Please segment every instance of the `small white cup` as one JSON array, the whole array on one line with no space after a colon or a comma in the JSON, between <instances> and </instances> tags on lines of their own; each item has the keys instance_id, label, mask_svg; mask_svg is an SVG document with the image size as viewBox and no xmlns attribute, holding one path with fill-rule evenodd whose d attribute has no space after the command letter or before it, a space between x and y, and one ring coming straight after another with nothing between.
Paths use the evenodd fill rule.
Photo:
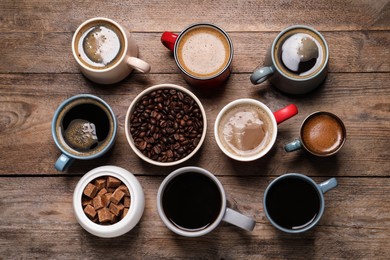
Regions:
<instances>
[{"instance_id":1,"label":"small white cup","mask_svg":"<svg viewBox=\"0 0 390 260\"><path fill-rule=\"evenodd\" d=\"M184 167L176 170L171 173L164 179L159 188L157 198L157 206L158 212L160 217L164 223L170 230L179 235L187 237L198 237L207 234L213 230L223 221L234 225L248 231L252 231L254 228L256 223L255 220L240 213L227 207L226 202L226 195L224 189L222 185L219 181L213 174L206 170L198 167ZM175 178L186 173L193 173L203 175L210 179L211 181L215 183L218 188L221 198L221 205L219 209L219 213L215 220L211 224L204 228L191 230L189 229L180 228L171 222L168 218L164 210L163 197L167 187ZM202 193L202 190L198 191Z\"/></svg>"},{"instance_id":2,"label":"small white cup","mask_svg":"<svg viewBox=\"0 0 390 260\"><path fill-rule=\"evenodd\" d=\"M148 63L138 58L138 47L135 41L131 36L130 32L123 26L111 19L100 17L95 17L84 22L78 27L73 36L72 43L72 49L73 55L79 66L82 73L90 80L102 84L112 84L121 81L131 73L135 69L143 73L148 73L151 68ZM83 63L78 56L76 49L78 44L77 37L81 30L88 27L92 23L99 23L97 22L108 23L118 28L123 38L124 50L121 57L114 64L109 67L102 69L91 68Z\"/></svg>"},{"instance_id":3,"label":"small white cup","mask_svg":"<svg viewBox=\"0 0 390 260\"><path fill-rule=\"evenodd\" d=\"M125 169L115 166L103 166L94 169L85 174L78 183L73 194L73 207L77 221L85 230L94 235L99 237L110 238L120 236L133 229L142 217L145 205L145 199L143 189L135 176ZM110 225L103 225L97 224L90 220L83 211L82 202L82 198L83 192L88 183L101 176L112 176L122 181L127 187L130 193L131 202L129 210L125 217L117 223Z\"/></svg>"}]
</instances>

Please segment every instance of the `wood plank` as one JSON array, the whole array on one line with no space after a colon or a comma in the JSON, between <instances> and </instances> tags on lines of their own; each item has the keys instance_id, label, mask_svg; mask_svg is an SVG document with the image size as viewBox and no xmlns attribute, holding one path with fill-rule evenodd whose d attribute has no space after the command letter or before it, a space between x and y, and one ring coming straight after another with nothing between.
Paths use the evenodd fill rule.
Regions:
<instances>
[{"instance_id":1,"label":"wood plank","mask_svg":"<svg viewBox=\"0 0 390 260\"><path fill-rule=\"evenodd\" d=\"M102 239L89 234L79 226L73 214L72 203L72 194L79 177L64 177L48 178L32 177L18 178L0 177L0 200L2 208L0 212L0 229L2 233L0 240L0 253L5 259L22 258L35 258L100 259L108 256L112 258L151 259L181 258L234 259L246 258L267 259L273 258L332 259L346 258L361 259L386 259L390 253L390 179L356 178L338 177L339 186L325 194L326 207L324 215L317 226L309 232L298 235L287 235L273 228L264 215L262 200L264 191L271 179L259 175L255 177L224 176L219 177L228 195L228 204L233 208L256 219L257 225L252 233L246 232L224 223L208 235L195 239L179 237L171 232L164 226L157 213L155 197L163 176L146 177L138 176L146 196L146 205L144 214L139 224L130 232L120 237L111 239ZM318 182L328 179L323 177L314 179Z\"/></svg>"},{"instance_id":2,"label":"wood plank","mask_svg":"<svg viewBox=\"0 0 390 260\"><path fill-rule=\"evenodd\" d=\"M51 1L44 0L30 1L19 1L5 0L0 3L0 15L2 19L0 30L29 32L40 31L72 31L83 21L91 17L106 16L124 23L135 31L147 31L160 32L166 30L179 31L189 24L202 20L216 23L230 31L279 31L288 25L304 23L316 27L320 30L389 30L390 5L388 0L380 0L334 1L330 3L326 0L314 1L285 1L281 0L273 1L269 0L263 1L246 1L242 0L233 2L220 0L214 1L203 1L199 0L183 3L178 3L172 0L163 2L138 0L126 1L115 0L110 2L104 1L60 1L53 5Z\"/></svg>"},{"instance_id":3,"label":"wood plank","mask_svg":"<svg viewBox=\"0 0 390 260\"><path fill-rule=\"evenodd\" d=\"M0 73L80 73L72 54L71 47L72 33L49 32L2 32L0 36L0 55L2 59L0 66ZM361 32L323 32L324 36L328 42L330 53L329 72L390 72L390 54L388 46L390 45L390 31L363 31ZM250 73L258 66L263 64L267 52L278 32L263 32L233 32L229 33L233 41L234 46L233 73ZM140 57L151 64L152 68L151 73L180 73L170 52L160 42L161 33L134 33L133 35L139 46Z\"/></svg>"},{"instance_id":4,"label":"wood plank","mask_svg":"<svg viewBox=\"0 0 390 260\"><path fill-rule=\"evenodd\" d=\"M287 96L277 91L267 83L257 88L251 87L248 74L233 74L224 88L211 92L205 93L189 87L201 100L205 108L208 119L208 128L205 143L199 153L183 165L198 165L210 169L218 175L253 175L274 176L286 172L300 172L315 176L326 176L330 174L338 176L389 176L389 172L385 170L390 168L390 152L388 148L390 144L389 119L390 75L386 73L347 74L339 73L330 73L324 85L313 93L299 97ZM142 90L149 86L165 82L187 86L180 75L173 74L161 75L133 75L120 84L108 87L97 86L85 80L81 75L69 74L42 75L38 74L14 75L0 75L0 175L35 174L58 174L52 166L60 153L54 144L51 134L51 120L55 110L62 101L74 94L83 93L90 93L100 96L110 104L118 118L119 126L118 138L115 146L109 154L96 160L88 161L77 161L69 170L69 174L82 174L90 169L103 164L112 164L132 169L139 174L151 175L170 172L172 168L154 167L140 160L131 150L125 137L124 124L126 113L132 99ZM270 153L265 157L254 162L241 163L230 160L220 151L215 142L213 132L214 121L219 111L224 105L238 98L248 97L260 100L274 110L291 103L296 103L300 111L298 116L280 125L278 139ZM347 142L338 155L330 158L316 158L304 152L287 153L283 151L283 145L297 137L301 123L306 116L317 110L330 111L340 116L345 122L347 129Z\"/></svg>"}]
</instances>

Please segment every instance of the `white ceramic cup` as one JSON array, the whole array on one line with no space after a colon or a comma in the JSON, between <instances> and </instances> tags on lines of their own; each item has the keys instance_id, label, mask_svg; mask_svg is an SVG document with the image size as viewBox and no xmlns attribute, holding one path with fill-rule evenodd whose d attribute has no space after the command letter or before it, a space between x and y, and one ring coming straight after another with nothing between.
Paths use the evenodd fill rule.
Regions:
<instances>
[{"instance_id":1,"label":"white ceramic cup","mask_svg":"<svg viewBox=\"0 0 390 260\"><path fill-rule=\"evenodd\" d=\"M240 213L227 207L226 202L226 195L224 189L222 185L219 181L213 174L206 170L198 167L184 167L176 170L171 173L164 179L159 188L157 198L157 206L158 212L160 217L164 223L170 230L179 235L189 237L197 237L205 235L213 230L223 221L227 222L248 231L252 231L256 223L255 220ZM205 228L201 229L192 230L180 228L171 222L168 218L164 210L163 197L167 186L177 177L181 175L187 173L193 173L200 174L209 178L218 188L220 194L221 204L217 218L209 225Z\"/></svg>"},{"instance_id":2,"label":"white ceramic cup","mask_svg":"<svg viewBox=\"0 0 390 260\"><path fill-rule=\"evenodd\" d=\"M84 22L78 27L73 36L72 43L72 49L73 55L79 66L82 73L90 80L102 84L112 84L122 80L126 77L135 69L143 73L148 73L151 68L148 63L138 58L138 46L128 30L122 25L111 19L100 17L95 17ZM123 38L123 44L122 48L124 49L120 58L112 65L106 68L100 69L89 67L81 61L76 51L78 44L77 38L81 39L81 37L76 36L83 30L92 24L96 24L100 22L107 23L117 28Z\"/></svg>"},{"instance_id":3,"label":"white ceramic cup","mask_svg":"<svg viewBox=\"0 0 390 260\"><path fill-rule=\"evenodd\" d=\"M78 183L73 194L73 207L76 218L79 224L88 232L96 236L107 238L116 237L124 234L133 229L142 217L145 205L145 199L143 190L139 182L133 174L122 168L115 166L103 166L94 169L85 174ZM83 192L88 183L101 176L111 176L116 178L126 185L130 193L131 202L129 210L125 217L117 223L110 225L103 225L97 224L90 220L83 211L82 202L82 198Z\"/></svg>"},{"instance_id":4,"label":"white ceramic cup","mask_svg":"<svg viewBox=\"0 0 390 260\"><path fill-rule=\"evenodd\" d=\"M297 107L293 104L291 104L273 113L264 103L254 99L243 98L231 102L224 107L222 109L217 116L214 126L214 133L215 139L221 151L231 158L238 161L252 161L260 158L266 155L271 149L276 141L277 135L278 124L292 117L298 113ZM268 137L264 137L268 139L267 144L263 147L254 149L253 152L248 153L247 155L243 155L233 152L232 149L227 148L225 142L221 141L223 137L220 132L221 122L227 112L241 107L248 107L248 106L252 107L262 112L261 114L265 115L268 118L264 118L265 124L268 124Z\"/></svg>"}]
</instances>

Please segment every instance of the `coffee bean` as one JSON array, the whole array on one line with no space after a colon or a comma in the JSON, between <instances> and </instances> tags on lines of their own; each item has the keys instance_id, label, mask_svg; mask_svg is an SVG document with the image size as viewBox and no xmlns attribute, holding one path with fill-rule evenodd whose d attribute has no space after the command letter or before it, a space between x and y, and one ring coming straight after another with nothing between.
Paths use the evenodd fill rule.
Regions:
<instances>
[{"instance_id":1,"label":"coffee bean","mask_svg":"<svg viewBox=\"0 0 390 260\"><path fill-rule=\"evenodd\" d=\"M142 97L140 101L135 106L135 108L130 118L130 132L135 142L136 146L144 155L153 160L161 162L171 162L179 160L185 157L193 151L199 143L203 130L203 118L198 105L192 97L185 93L179 90L166 88L154 91Z\"/></svg>"}]
</instances>

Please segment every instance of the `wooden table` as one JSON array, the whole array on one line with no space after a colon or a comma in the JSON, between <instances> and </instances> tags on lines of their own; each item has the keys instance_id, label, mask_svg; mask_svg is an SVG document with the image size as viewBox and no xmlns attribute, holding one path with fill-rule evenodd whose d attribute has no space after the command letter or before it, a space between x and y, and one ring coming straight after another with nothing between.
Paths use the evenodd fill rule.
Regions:
<instances>
[{"instance_id":1,"label":"wooden table","mask_svg":"<svg viewBox=\"0 0 390 260\"><path fill-rule=\"evenodd\" d=\"M327 1L286 1L282 0L262 1L124 1L120 0L104 1L23 1L1 0L0 8L0 259L36 258L41 259L98 259L102 258L153 259L177 258L230 259L266 259L275 258L334 259L339 258L362 259L388 259L390 254L390 177L390 0ZM133 152L126 141L124 129L125 114L134 97L145 88L161 83L172 83L184 86L194 92L202 102L206 110L208 123L207 136L202 148L195 157L179 166L165 168L150 165L140 160ZM156 206L157 189L165 176L177 168L190 165L203 167L216 175L225 187L230 207L256 219L257 224L252 234L224 223L211 233L201 238L186 238L175 235L164 226L157 213ZM76 221L72 208L72 195L79 178L91 169L103 165L117 165L134 173L142 185L146 196L145 212L139 224L127 234L113 239L98 238L86 232ZM250 73L264 61L266 51L279 31L293 24L306 24L322 32L328 42L330 51L329 73L324 85L312 93L301 96L288 96L278 91L267 82L254 88L249 80ZM60 154L51 136L51 120L58 105L67 98L80 93L90 93L105 99L113 109L119 122L118 138L112 151L103 157L89 161L76 161L66 173L57 172L52 166ZM139 45L140 57L152 65L151 74L133 73L123 81L111 86L103 86L92 83L82 76L72 55L70 45L73 33L81 22L94 16L105 16L116 20L129 27ZM224 87L210 95L187 85L180 74L171 54L160 42L161 33L166 30L179 32L189 24L202 21L212 22L224 28L230 35L234 44L233 73ZM238 98L252 98L260 100L274 110L293 102L299 107L299 115L279 126L278 139L268 156L253 162L242 163L231 160L219 150L213 136L213 126L217 114L224 105ZM265 217L262 200L265 188L274 178L288 172L297 172L305 174L320 182L332 177L338 178L339 186L325 195L326 205L325 213L316 227L304 234L289 235L276 230ZM307 115L316 110L335 112L345 123L348 135L346 144L338 154L330 158L316 158L305 152L286 153L283 149L284 144L297 137L300 124Z\"/></svg>"}]
</instances>

